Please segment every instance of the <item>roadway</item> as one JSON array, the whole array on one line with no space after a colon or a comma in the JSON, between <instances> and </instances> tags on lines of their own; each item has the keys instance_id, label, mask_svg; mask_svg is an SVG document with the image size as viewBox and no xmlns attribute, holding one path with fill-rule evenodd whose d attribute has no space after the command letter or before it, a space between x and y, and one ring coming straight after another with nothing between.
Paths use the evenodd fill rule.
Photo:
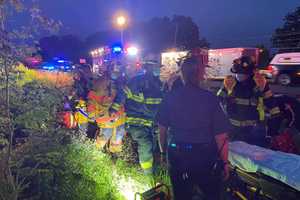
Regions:
<instances>
[{"instance_id":1,"label":"roadway","mask_svg":"<svg viewBox=\"0 0 300 200\"><path fill-rule=\"evenodd\" d=\"M300 85L294 86L284 86L276 84L270 84L270 87L273 92L273 93L278 94L283 94L295 97L300 97ZM213 90L218 90L218 88L220 88L222 84L222 81L214 81L211 80L207 81L207 87Z\"/></svg>"}]
</instances>

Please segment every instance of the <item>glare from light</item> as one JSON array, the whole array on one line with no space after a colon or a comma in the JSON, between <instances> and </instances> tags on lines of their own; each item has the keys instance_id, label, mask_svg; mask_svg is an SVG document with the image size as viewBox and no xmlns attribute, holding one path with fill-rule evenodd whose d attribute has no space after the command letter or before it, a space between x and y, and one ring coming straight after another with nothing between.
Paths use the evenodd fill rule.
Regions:
<instances>
[{"instance_id":1,"label":"glare from light","mask_svg":"<svg viewBox=\"0 0 300 200\"><path fill-rule=\"evenodd\" d=\"M114 172L114 177L117 188L121 195L127 199L125 200L135 200L135 195L137 192L142 193L151 189L150 183L148 183L148 184L144 182L142 183L138 182L135 180L129 177L128 178L124 176L120 175L115 171Z\"/></svg>"},{"instance_id":2,"label":"glare from light","mask_svg":"<svg viewBox=\"0 0 300 200\"><path fill-rule=\"evenodd\" d=\"M113 53L121 53L122 51L122 47L120 46L114 46L112 49Z\"/></svg>"},{"instance_id":3,"label":"glare from light","mask_svg":"<svg viewBox=\"0 0 300 200\"><path fill-rule=\"evenodd\" d=\"M122 26L121 27L125 25L127 20L126 19L124 16L118 16L117 18L117 22L118 26Z\"/></svg>"},{"instance_id":4,"label":"glare from light","mask_svg":"<svg viewBox=\"0 0 300 200\"><path fill-rule=\"evenodd\" d=\"M99 48L98 51L99 54L102 54L104 52L104 48Z\"/></svg>"},{"instance_id":5,"label":"glare from light","mask_svg":"<svg viewBox=\"0 0 300 200\"><path fill-rule=\"evenodd\" d=\"M66 61L63 60L59 60L56 62L60 63L64 63Z\"/></svg>"},{"instance_id":6,"label":"glare from light","mask_svg":"<svg viewBox=\"0 0 300 200\"><path fill-rule=\"evenodd\" d=\"M130 47L126 49L128 50L127 51L128 55L132 56L136 56L138 53L138 48L134 47Z\"/></svg>"}]
</instances>

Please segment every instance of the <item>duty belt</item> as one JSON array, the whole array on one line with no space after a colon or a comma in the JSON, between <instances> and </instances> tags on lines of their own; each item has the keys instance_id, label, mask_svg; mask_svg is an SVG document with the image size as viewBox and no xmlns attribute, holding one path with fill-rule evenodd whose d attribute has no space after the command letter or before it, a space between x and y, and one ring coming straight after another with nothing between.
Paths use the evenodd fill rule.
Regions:
<instances>
[{"instance_id":1,"label":"duty belt","mask_svg":"<svg viewBox=\"0 0 300 200\"><path fill-rule=\"evenodd\" d=\"M169 146L169 148L180 150L180 149L183 150L190 150L196 148L196 149L199 148L206 148L210 147L209 144L210 143L197 143L199 144L195 143L193 144L191 143L170 143Z\"/></svg>"},{"instance_id":2,"label":"duty belt","mask_svg":"<svg viewBox=\"0 0 300 200\"><path fill-rule=\"evenodd\" d=\"M237 127L241 127L256 126L258 124L256 120L250 120L240 121L232 119L230 119L231 124Z\"/></svg>"}]
</instances>

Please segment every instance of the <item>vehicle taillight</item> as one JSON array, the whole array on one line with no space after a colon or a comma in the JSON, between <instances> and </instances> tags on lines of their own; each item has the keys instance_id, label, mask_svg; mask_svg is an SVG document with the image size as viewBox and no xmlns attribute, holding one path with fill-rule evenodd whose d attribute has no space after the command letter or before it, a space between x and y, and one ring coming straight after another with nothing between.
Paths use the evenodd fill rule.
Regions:
<instances>
[{"instance_id":1,"label":"vehicle taillight","mask_svg":"<svg viewBox=\"0 0 300 200\"><path fill-rule=\"evenodd\" d=\"M268 71L273 71L273 66L271 65L270 64L267 68Z\"/></svg>"},{"instance_id":2,"label":"vehicle taillight","mask_svg":"<svg viewBox=\"0 0 300 200\"><path fill-rule=\"evenodd\" d=\"M278 70L277 67L273 66L274 65L269 65L267 68L268 71L274 75L277 75L278 74Z\"/></svg>"}]
</instances>

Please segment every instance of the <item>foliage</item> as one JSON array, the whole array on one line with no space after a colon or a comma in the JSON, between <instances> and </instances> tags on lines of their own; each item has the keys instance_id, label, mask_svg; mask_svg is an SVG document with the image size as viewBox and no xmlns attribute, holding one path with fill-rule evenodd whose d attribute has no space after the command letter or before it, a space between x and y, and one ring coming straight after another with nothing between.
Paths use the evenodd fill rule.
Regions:
<instances>
[{"instance_id":1,"label":"foliage","mask_svg":"<svg viewBox=\"0 0 300 200\"><path fill-rule=\"evenodd\" d=\"M33 81L37 81L43 84L51 86L58 88L68 88L72 87L73 83L73 77L71 73L58 72L40 71L29 69L23 66L24 65L19 65L16 69L16 70L19 74L18 80L17 83L18 86L22 86L28 83Z\"/></svg>"},{"instance_id":2,"label":"foliage","mask_svg":"<svg viewBox=\"0 0 300 200\"><path fill-rule=\"evenodd\" d=\"M50 60L55 57L58 57L71 60L75 63L79 62L80 58L88 56L86 54L89 52L85 49L85 45L83 41L82 41L77 37L73 35L53 36L55 35L48 37L46 37L42 38L39 42L40 51L45 61L46 60Z\"/></svg>"},{"instance_id":3,"label":"foliage","mask_svg":"<svg viewBox=\"0 0 300 200\"><path fill-rule=\"evenodd\" d=\"M25 82L21 79L27 76L11 76L19 78L15 85L15 87L11 86L11 105L12 117L14 124L15 136L14 140L15 147L12 152L11 167L14 178L18 179L22 186L18 191L19 199L38 199L53 200L68 199L85 200L110 199L114 200L133 199L134 193L138 191L142 192L149 189L153 183L152 179L145 176L139 168L139 164L131 164L136 162L136 155L132 148L134 145L130 139L126 143L122 158L117 160L111 158L111 156L100 151L95 147L94 142L77 136L76 131L68 130L63 129L56 120L57 113L62 105L63 97L61 89L53 86L50 82L45 82L34 79ZM0 192L2 196L0 199L11 199L12 189L4 179L0 179ZM168 176L165 174L158 173L157 181L168 181ZM4 154L0 154L0 160L3 158ZM3 169L0 161L0 171ZM19 81L25 84L19 84L18 81Z\"/></svg>"},{"instance_id":4,"label":"foliage","mask_svg":"<svg viewBox=\"0 0 300 200\"><path fill-rule=\"evenodd\" d=\"M127 41L133 41L141 47L145 53L159 53L171 48L190 49L197 47L209 47L209 44L205 38L200 37L199 27L192 19L191 17L181 16L173 16L172 18L166 17L157 17L145 22L138 23L124 31L124 36ZM43 57L47 59L57 56L65 56L75 62L78 62L78 58L87 56L86 53L95 48L110 44L114 41L118 41L120 38L119 33L114 30L109 30L105 31L97 32L87 37L84 42L80 41L76 36L71 36L67 35L58 37L56 36L47 37L40 40L41 53L45 56Z\"/></svg>"},{"instance_id":5,"label":"foliage","mask_svg":"<svg viewBox=\"0 0 300 200\"><path fill-rule=\"evenodd\" d=\"M272 41L274 48L278 48L279 52L299 52L300 50L300 7L298 7L294 12L288 13L284 19L284 25L280 28L276 29L275 33L273 34Z\"/></svg>"}]
</instances>

